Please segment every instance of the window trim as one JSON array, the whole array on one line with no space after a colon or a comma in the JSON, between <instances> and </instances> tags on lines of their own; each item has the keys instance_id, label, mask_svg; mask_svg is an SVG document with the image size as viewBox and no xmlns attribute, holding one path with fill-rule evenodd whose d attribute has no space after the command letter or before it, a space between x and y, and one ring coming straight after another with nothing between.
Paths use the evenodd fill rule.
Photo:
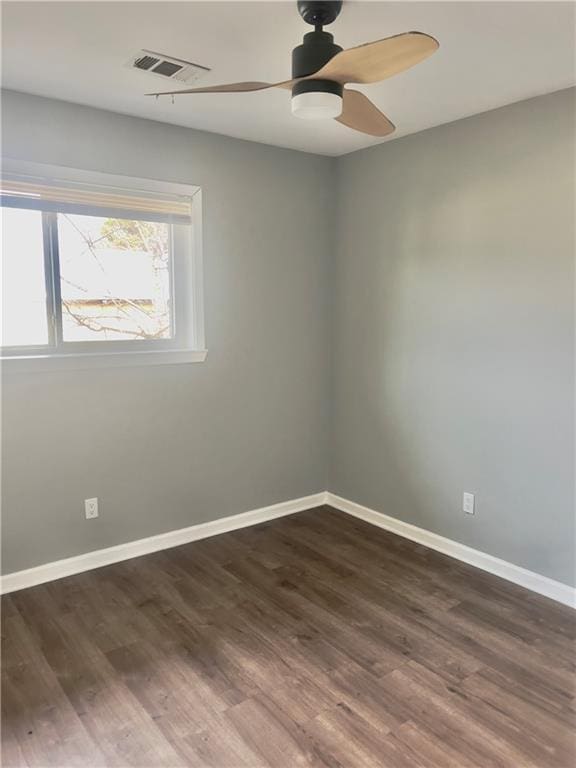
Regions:
<instances>
[{"instance_id":1,"label":"window trim","mask_svg":"<svg viewBox=\"0 0 576 768\"><path fill-rule=\"evenodd\" d=\"M151 193L185 196L191 198L191 237L189 258L180 264L180 270L184 270L185 291L189 305L187 316L189 325L184 349L160 343L147 344L147 349L133 347L140 342L130 340L110 340L106 342L67 342L70 351L63 353L59 350L54 353L47 352L46 347L24 347L12 354L0 356L1 371L19 373L39 370L78 369L133 366L137 365L203 362L207 356L204 329L202 234L202 193L199 186L112 174L96 171L22 161L2 158L2 172L18 175L40 177L48 183L71 181L82 184L139 191ZM98 344L99 348L87 352L87 345ZM175 317L174 322L182 322L182 317ZM46 274L46 279L52 279L52 275ZM178 301L175 312L179 312Z\"/></svg>"}]
</instances>

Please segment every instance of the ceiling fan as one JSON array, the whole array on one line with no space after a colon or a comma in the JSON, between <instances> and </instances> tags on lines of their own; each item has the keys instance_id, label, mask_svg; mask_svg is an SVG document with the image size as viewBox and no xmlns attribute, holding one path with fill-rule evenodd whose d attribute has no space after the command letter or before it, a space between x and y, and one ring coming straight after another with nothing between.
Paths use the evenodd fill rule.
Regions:
<instances>
[{"instance_id":1,"label":"ceiling fan","mask_svg":"<svg viewBox=\"0 0 576 768\"><path fill-rule=\"evenodd\" d=\"M150 94L155 96L202 93L231 93L259 91L271 88L283 88L292 92L292 114L304 119L321 119L332 118L353 129L374 136L383 137L395 131L393 123L361 92L343 87L349 84L366 84L378 82L412 67L435 52L439 46L437 40L427 34L412 31L344 50L334 42L333 35L323 30L323 26L334 22L341 10L343 0L298 0L298 10L304 21L315 28L304 36L303 43L292 50L292 79L276 83L256 82L242 82Z\"/></svg>"}]
</instances>

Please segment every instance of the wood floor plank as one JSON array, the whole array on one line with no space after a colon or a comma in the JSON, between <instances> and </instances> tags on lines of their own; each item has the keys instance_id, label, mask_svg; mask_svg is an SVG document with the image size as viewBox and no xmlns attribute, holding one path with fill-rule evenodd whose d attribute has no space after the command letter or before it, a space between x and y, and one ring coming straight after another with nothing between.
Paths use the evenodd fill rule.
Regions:
<instances>
[{"instance_id":1,"label":"wood floor plank","mask_svg":"<svg viewBox=\"0 0 576 768\"><path fill-rule=\"evenodd\" d=\"M158 768L299 768L569 768L576 760L576 723L575 614L569 609L459 562L329 508L320 508L28 589L2 598L2 763L5 768Z\"/></svg>"},{"instance_id":2,"label":"wood floor plank","mask_svg":"<svg viewBox=\"0 0 576 768\"><path fill-rule=\"evenodd\" d=\"M300 726L288 717L279 709L265 695L261 694L230 709L227 714L239 732L255 752L259 754L267 766L274 768L283 768L287 766L313 768L341 768L341 764L329 753L325 753L315 739L310 737Z\"/></svg>"},{"instance_id":3,"label":"wood floor plank","mask_svg":"<svg viewBox=\"0 0 576 768\"><path fill-rule=\"evenodd\" d=\"M417 684L439 696L450 707L463 714L466 719L468 730L479 728L477 732L484 732L492 745L498 745L498 752L502 754L509 750L511 754L516 754L518 762L528 765L539 766L552 760L553 752L547 743L538 737L536 730L524 727L513 716L513 712L508 712L503 708L494 706L480 697L476 697L470 689L464 689L463 684L452 685L424 666L416 662L411 663L400 672L410 676Z\"/></svg>"},{"instance_id":4,"label":"wood floor plank","mask_svg":"<svg viewBox=\"0 0 576 768\"><path fill-rule=\"evenodd\" d=\"M368 722L353 709L341 702L337 707L316 716L312 722L308 724L307 730L348 768L379 765L397 768L422 768L425 764L412 749L396 740L393 735Z\"/></svg>"},{"instance_id":5,"label":"wood floor plank","mask_svg":"<svg viewBox=\"0 0 576 768\"><path fill-rule=\"evenodd\" d=\"M434 731L426 727L425 723L419 722L407 721L394 734L396 739L413 751L427 768L477 768L481 768L481 764L472 759L469 750L464 751L454 747L445 739L438 737Z\"/></svg>"},{"instance_id":6,"label":"wood floor plank","mask_svg":"<svg viewBox=\"0 0 576 768\"><path fill-rule=\"evenodd\" d=\"M558 760L558 765L569 765L574 756L576 745L576 732L565 724L541 709L531 701L524 700L515 687L509 686L503 687L495 684L481 674L473 674L462 683L461 690L481 700L491 707L496 717L507 717L516 725L522 738L534 739L551 758Z\"/></svg>"}]
</instances>

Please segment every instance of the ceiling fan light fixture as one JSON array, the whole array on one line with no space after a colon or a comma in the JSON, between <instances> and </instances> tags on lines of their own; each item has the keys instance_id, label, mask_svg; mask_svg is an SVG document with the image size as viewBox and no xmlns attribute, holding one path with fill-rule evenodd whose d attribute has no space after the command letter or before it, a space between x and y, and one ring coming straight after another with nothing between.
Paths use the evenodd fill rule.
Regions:
<instances>
[{"instance_id":1,"label":"ceiling fan light fixture","mask_svg":"<svg viewBox=\"0 0 576 768\"><path fill-rule=\"evenodd\" d=\"M317 91L309 91L292 96L291 106L292 114L297 117L304 119L310 120L331 119L339 117L342 113L343 99L339 94L329 92Z\"/></svg>"},{"instance_id":2,"label":"ceiling fan light fixture","mask_svg":"<svg viewBox=\"0 0 576 768\"><path fill-rule=\"evenodd\" d=\"M303 79L295 83L292 89L292 100L291 104L292 114L300 118L312 120L337 118L342 114L343 104L343 87L338 83L326 80Z\"/></svg>"}]
</instances>

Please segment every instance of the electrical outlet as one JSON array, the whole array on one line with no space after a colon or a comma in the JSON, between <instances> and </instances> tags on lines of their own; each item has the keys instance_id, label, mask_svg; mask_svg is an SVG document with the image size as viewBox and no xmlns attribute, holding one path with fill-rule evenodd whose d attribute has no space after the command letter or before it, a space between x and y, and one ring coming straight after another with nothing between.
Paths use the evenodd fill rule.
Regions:
<instances>
[{"instance_id":1,"label":"electrical outlet","mask_svg":"<svg viewBox=\"0 0 576 768\"><path fill-rule=\"evenodd\" d=\"M475 513L475 495L468 492L463 492L463 499L462 508L465 513L472 515Z\"/></svg>"},{"instance_id":2,"label":"electrical outlet","mask_svg":"<svg viewBox=\"0 0 576 768\"><path fill-rule=\"evenodd\" d=\"M98 506L98 498L85 499L85 519L91 519L99 517Z\"/></svg>"}]
</instances>

